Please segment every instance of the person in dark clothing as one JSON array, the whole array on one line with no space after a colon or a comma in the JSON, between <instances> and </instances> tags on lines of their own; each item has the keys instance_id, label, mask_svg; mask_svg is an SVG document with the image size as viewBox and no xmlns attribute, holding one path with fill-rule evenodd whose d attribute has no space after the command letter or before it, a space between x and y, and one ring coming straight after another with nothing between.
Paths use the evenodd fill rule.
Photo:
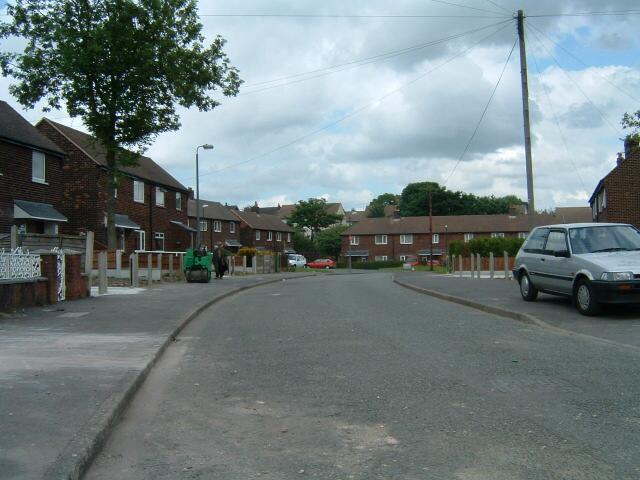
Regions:
<instances>
[{"instance_id":1,"label":"person in dark clothing","mask_svg":"<svg viewBox=\"0 0 640 480\"><path fill-rule=\"evenodd\" d=\"M215 247L213 253L213 261L214 267L216 274L215 279L222 279L226 271L228 271L228 264L227 257L226 253L222 247L221 242L218 242Z\"/></svg>"}]
</instances>

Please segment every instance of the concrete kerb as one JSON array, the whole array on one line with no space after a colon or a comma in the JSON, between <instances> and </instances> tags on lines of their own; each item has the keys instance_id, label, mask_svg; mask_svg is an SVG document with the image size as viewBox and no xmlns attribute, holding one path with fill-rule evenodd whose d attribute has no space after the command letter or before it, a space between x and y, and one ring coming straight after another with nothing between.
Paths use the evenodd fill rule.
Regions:
<instances>
[{"instance_id":1,"label":"concrete kerb","mask_svg":"<svg viewBox=\"0 0 640 480\"><path fill-rule=\"evenodd\" d=\"M502 308L483 304L479 302L451 295L402 282L394 277L393 282L402 287L447 301L462 305L505 318L551 330L559 334L581 338L625 349L630 349L640 353L640 347L633 345L618 342L561 328L550 324L532 315L516 312Z\"/></svg>"},{"instance_id":2,"label":"concrete kerb","mask_svg":"<svg viewBox=\"0 0 640 480\"><path fill-rule=\"evenodd\" d=\"M275 279L241 287L224 293L204 303L186 314L176 327L158 349L151 360L147 364L137 375L132 374L133 378L124 380L128 384L124 394L114 394L107 399L93 416L86 429L80 431L67 445L54 464L45 471L45 478L50 479L78 480L82 478L105 443L113 429L148 376L151 370L167 348L187 325L209 307L227 298L244 291L278 282L315 276L315 273L293 277Z\"/></svg>"}]
</instances>

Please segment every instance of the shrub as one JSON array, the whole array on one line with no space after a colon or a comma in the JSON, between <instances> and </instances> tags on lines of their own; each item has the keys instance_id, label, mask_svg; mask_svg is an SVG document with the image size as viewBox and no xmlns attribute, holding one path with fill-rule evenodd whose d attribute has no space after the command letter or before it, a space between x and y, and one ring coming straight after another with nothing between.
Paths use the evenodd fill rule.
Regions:
<instances>
[{"instance_id":1,"label":"shrub","mask_svg":"<svg viewBox=\"0 0 640 480\"><path fill-rule=\"evenodd\" d=\"M387 260L389 261L359 262L361 261L352 262L352 269L356 269L375 270L386 268L395 268L403 266L403 262L401 261ZM344 261L337 262L337 268L348 268L348 262Z\"/></svg>"},{"instance_id":2,"label":"shrub","mask_svg":"<svg viewBox=\"0 0 640 480\"><path fill-rule=\"evenodd\" d=\"M467 243L460 241L453 241L449 243L449 252L454 255L468 256L471 254L479 254L483 257L488 257L491 252L496 256L501 256L506 251L509 256L515 256L517 252L524 240L516 237L497 237L495 238L482 238L474 239Z\"/></svg>"},{"instance_id":3,"label":"shrub","mask_svg":"<svg viewBox=\"0 0 640 480\"><path fill-rule=\"evenodd\" d=\"M238 251L238 255L241 256L251 256L249 257L256 255L257 250L255 248L249 247L241 247Z\"/></svg>"}]
</instances>

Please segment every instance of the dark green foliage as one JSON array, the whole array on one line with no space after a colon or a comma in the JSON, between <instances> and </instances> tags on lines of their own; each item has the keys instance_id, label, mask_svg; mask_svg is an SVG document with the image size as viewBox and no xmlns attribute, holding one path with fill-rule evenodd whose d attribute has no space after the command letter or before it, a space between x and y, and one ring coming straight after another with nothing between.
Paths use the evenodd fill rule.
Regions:
<instances>
[{"instance_id":1,"label":"dark green foliage","mask_svg":"<svg viewBox=\"0 0 640 480\"><path fill-rule=\"evenodd\" d=\"M332 214L327 211L327 204L326 200L319 198L311 198L307 201L303 200L299 201L292 213L288 218L288 223L296 226L300 228L305 227L310 229L314 238L317 232L324 228L334 225L342 220L342 216L337 214Z\"/></svg>"},{"instance_id":2,"label":"dark green foliage","mask_svg":"<svg viewBox=\"0 0 640 480\"><path fill-rule=\"evenodd\" d=\"M303 232L298 230L294 232L293 237L293 247L295 251L306 256L308 259L310 255L314 255L317 251L316 247L312 239L305 236Z\"/></svg>"},{"instance_id":3,"label":"dark green foliage","mask_svg":"<svg viewBox=\"0 0 640 480\"><path fill-rule=\"evenodd\" d=\"M424 216L429 214L429 207L428 192L432 191L432 203L433 215L470 215L493 214L505 214L509 212L509 206L523 202L515 196L496 197L494 196L482 197L458 191L454 192L449 190L435 182L410 183L404 188L400 197L400 216Z\"/></svg>"},{"instance_id":4,"label":"dark green foliage","mask_svg":"<svg viewBox=\"0 0 640 480\"><path fill-rule=\"evenodd\" d=\"M640 141L640 109L634 113L630 114L625 112L621 123L624 129L629 129L632 131L627 137L628 140L632 140L633 144L637 146Z\"/></svg>"},{"instance_id":5,"label":"dark green foliage","mask_svg":"<svg viewBox=\"0 0 640 480\"><path fill-rule=\"evenodd\" d=\"M176 105L188 108L194 106L203 111L211 110L219 104L210 93L219 88L224 96L237 95L241 82L237 70L231 66L223 48L225 40L218 36L210 46L205 46L196 0L14 0L7 8L9 22L0 22L0 39L16 37L26 40L24 51L20 53L3 51L0 55L0 65L3 75L13 77L16 81L9 90L23 106L30 108L43 99L47 108L65 108L71 117L80 117L88 130L107 149L107 167L110 180L108 201L109 249L115 249L115 230L113 219L115 208L114 192L117 185L119 165L135 165L138 157L125 154L123 148L135 149L140 154L160 133L178 129L180 125Z\"/></svg>"},{"instance_id":6,"label":"dark green foliage","mask_svg":"<svg viewBox=\"0 0 640 480\"><path fill-rule=\"evenodd\" d=\"M467 243L460 241L451 241L448 246L450 254L468 256L472 253L479 254L483 257L488 257L490 252L493 252L494 256L501 256L506 250L509 256L515 256L524 240L516 237L500 237L496 238L482 238L474 239Z\"/></svg>"},{"instance_id":7,"label":"dark green foliage","mask_svg":"<svg viewBox=\"0 0 640 480\"><path fill-rule=\"evenodd\" d=\"M321 231L317 234L315 241L317 248L321 255L337 258L340 254L342 237L341 239L341 234L350 227L347 225L337 225Z\"/></svg>"},{"instance_id":8,"label":"dark green foliage","mask_svg":"<svg viewBox=\"0 0 640 480\"><path fill-rule=\"evenodd\" d=\"M375 218L384 217L385 213L384 208L389 205L398 205L401 197L395 194L388 193L384 193L372 200L368 206L367 211L367 216L371 218Z\"/></svg>"},{"instance_id":9,"label":"dark green foliage","mask_svg":"<svg viewBox=\"0 0 640 480\"><path fill-rule=\"evenodd\" d=\"M402 267L403 263L402 261L387 260L389 261L380 261L368 262L352 261L352 269L376 270L386 268L395 268ZM348 261L341 261L337 263L337 268L348 268Z\"/></svg>"}]
</instances>

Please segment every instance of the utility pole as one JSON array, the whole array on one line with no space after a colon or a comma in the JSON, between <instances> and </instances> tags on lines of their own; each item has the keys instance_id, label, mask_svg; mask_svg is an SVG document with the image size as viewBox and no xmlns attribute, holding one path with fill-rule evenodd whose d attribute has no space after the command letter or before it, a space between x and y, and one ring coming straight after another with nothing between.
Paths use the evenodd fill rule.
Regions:
<instances>
[{"instance_id":1,"label":"utility pole","mask_svg":"<svg viewBox=\"0 0 640 480\"><path fill-rule=\"evenodd\" d=\"M522 93L524 125L525 155L526 159L527 190L528 200L528 227L530 232L534 227L534 218L535 212L534 199L533 180L530 127L529 110L529 102L526 55L524 28L524 15L523 10L518 10L517 23L520 53Z\"/></svg>"},{"instance_id":2,"label":"utility pole","mask_svg":"<svg viewBox=\"0 0 640 480\"><path fill-rule=\"evenodd\" d=\"M429 260L430 266L430 271L434 271L433 264L433 225L432 202L432 193L433 192L429 191L429 220L430 242L430 256Z\"/></svg>"}]
</instances>

